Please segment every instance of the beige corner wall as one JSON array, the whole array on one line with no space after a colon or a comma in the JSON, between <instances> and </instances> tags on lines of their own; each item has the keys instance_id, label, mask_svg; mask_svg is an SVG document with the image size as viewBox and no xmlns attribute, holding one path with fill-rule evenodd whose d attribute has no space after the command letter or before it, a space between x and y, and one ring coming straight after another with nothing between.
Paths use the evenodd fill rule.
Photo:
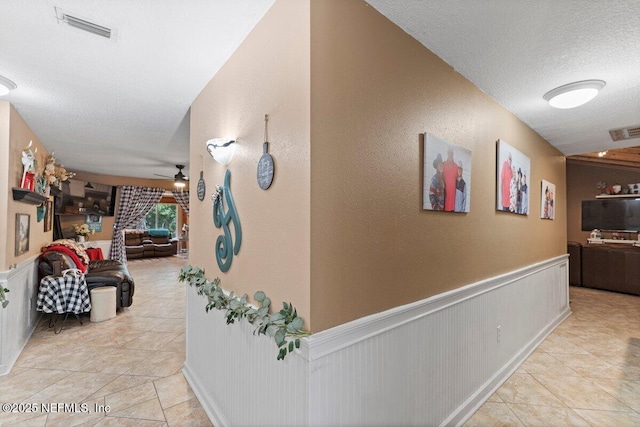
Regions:
<instances>
[{"instance_id":1,"label":"beige corner wall","mask_svg":"<svg viewBox=\"0 0 640 427\"><path fill-rule=\"evenodd\" d=\"M37 162L37 168L41 169L45 163L48 153L37 137L17 112L14 107L10 105L9 112L9 136L8 159L8 168L3 170L8 171L7 194L8 199L6 216L6 254L3 260L4 271L14 264L19 263L39 253L42 245L50 241L52 237L52 231L44 233L44 221L37 222L36 206L22 202L14 201L11 188L20 186L23 170L23 166L21 162L22 150L28 146L29 142L33 140L32 152L37 148L35 155ZM30 215L30 228L29 251L19 256L15 256L15 226L17 213Z\"/></svg>"},{"instance_id":2,"label":"beige corner wall","mask_svg":"<svg viewBox=\"0 0 640 427\"><path fill-rule=\"evenodd\" d=\"M274 307L281 308L281 301L291 301L301 314L309 321L309 276L310 254L309 231L309 149L310 116L309 61L309 0L286 0L276 2L192 104L191 115L190 172L195 184L201 169L206 183L206 199L200 202L193 190L190 197L190 244L189 263L205 269L209 278L220 277L223 288L251 296L258 290L263 290L273 299ZM226 274L219 271L215 256L215 241L222 232L213 225L211 196L216 184L222 184L226 168L231 172L231 188L242 227L242 244L239 254L234 256L230 270ZM275 175L272 187L265 191L259 188L256 178L257 165L262 153L265 114L269 114L269 151L275 159ZM205 141L215 137L237 138L240 146L227 168L217 163L205 150Z\"/></svg>"},{"instance_id":3,"label":"beige corner wall","mask_svg":"<svg viewBox=\"0 0 640 427\"><path fill-rule=\"evenodd\" d=\"M563 156L533 131L423 46L361 0L313 0L311 7L311 315L314 331L323 330L360 317L431 296L549 258L566 253L565 161ZM467 214L422 211L422 151L419 133L428 132L472 150L472 177L471 212ZM496 141L502 139L531 158L530 215L525 217L495 211ZM557 184L556 221L540 220L541 179Z\"/></svg>"},{"instance_id":4,"label":"beige corner wall","mask_svg":"<svg viewBox=\"0 0 640 427\"><path fill-rule=\"evenodd\" d=\"M600 181L604 181L610 186L616 184L626 187L627 184L640 183L640 174L638 169L620 166L591 164L584 163L567 160L567 237L569 241L573 241L585 244L590 233L581 231L582 216L581 215L581 204L582 200L594 200L599 191L596 187L596 183Z\"/></svg>"}]
</instances>

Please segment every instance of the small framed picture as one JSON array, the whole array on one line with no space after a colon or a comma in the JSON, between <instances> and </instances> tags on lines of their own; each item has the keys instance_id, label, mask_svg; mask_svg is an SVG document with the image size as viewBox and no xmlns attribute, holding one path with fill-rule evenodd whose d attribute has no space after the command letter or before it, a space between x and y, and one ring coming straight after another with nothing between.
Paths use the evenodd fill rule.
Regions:
<instances>
[{"instance_id":1,"label":"small framed picture","mask_svg":"<svg viewBox=\"0 0 640 427\"><path fill-rule=\"evenodd\" d=\"M545 180L542 180L541 189L541 218L546 219L553 220L555 211L555 198L556 186L553 184Z\"/></svg>"},{"instance_id":2,"label":"small framed picture","mask_svg":"<svg viewBox=\"0 0 640 427\"><path fill-rule=\"evenodd\" d=\"M53 203L51 200L47 200L46 203L46 208L44 226L44 232L47 232L51 231L53 222Z\"/></svg>"},{"instance_id":3,"label":"small framed picture","mask_svg":"<svg viewBox=\"0 0 640 427\"><path fill-rule=\"evenodd\" d=\"M93 215L87 215L85 221L86 222L88 226L90 231L97 232L101 232L102 230L102 217L103 216L91 214Z\"/></svg>"},{"instance_id":4,"label":"small framed picture","mask_svg":"<svg viewBox=\"0 0 640 427\"><path fill-rule=\"evenodd\" d=\"M17 213L16 216L15 243L15 257L25 253L29 252L30 225L30 215Z\"/></svg>"}]
</instances>

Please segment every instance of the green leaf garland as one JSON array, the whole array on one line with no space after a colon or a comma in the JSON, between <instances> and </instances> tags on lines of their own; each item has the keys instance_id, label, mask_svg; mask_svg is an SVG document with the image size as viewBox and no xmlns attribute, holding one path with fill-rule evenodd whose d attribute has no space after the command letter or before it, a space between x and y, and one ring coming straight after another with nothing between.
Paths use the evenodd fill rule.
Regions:
<instances>
[{"instance_id":1,"label":"green leaf garland","mask_svg":"<svg viewBox=\"0 0 640 427\"><path fill-rule=\"evenodd\" d=\"M298 316L297 312L291 303L283 302L283 309L270 315L271 299L262 291L257 291L254 295L254 299L258 304L257 308L249 304L247 293L238 298L232 291L228 295L220 286L220 278L215 278L212 282L205 278L205 270L188 265L182 268L178 278L179 282L186 282L191 286L196 288L198 295L205 296L208 302L205 308L206 313L212 309L225 310L226 323L231 324L238 320L245 319L251 324L256 326L254 333L272 336L279 349L277 360L283 360L287 355L300 347L300 338L311 335L303 326L304 320Z\"/></svg>"}]
</instances>

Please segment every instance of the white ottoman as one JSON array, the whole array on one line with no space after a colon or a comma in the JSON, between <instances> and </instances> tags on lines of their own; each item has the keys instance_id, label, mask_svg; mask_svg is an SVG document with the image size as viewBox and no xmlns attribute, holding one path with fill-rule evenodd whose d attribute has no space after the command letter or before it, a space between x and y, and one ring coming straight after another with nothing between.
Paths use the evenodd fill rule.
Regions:
<instances>
[{"instance_id":1,"label":"white ottoman","mask_svg":"<svg viewBox=\"0 0 640 427\"><path fill-rule=\"evenodd\" d=\"M116 288L112 286L105 286L92 289L90 292L91 303L90 322L99 322L111 319L116 317Z\"/></svg>"}]
</instances>

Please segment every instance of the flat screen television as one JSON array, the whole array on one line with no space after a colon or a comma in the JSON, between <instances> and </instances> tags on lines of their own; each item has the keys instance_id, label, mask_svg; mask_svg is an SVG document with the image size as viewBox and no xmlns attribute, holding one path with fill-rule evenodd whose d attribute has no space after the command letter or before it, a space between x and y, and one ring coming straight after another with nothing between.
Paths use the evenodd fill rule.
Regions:
<instances>
[{"instance_id":1,"label":"flat screen television","mask_svg":"<svg viewBox=\"0 0 640 427\"><path fill-rule=\"evenodd\" d=\"M623 198L619 199L601 199L582 201L582 231L590 231L597 229L608 231L640 231L640 199L630 198Z\"/></svg>"},{"instance_id":2,"label":"flat screen television","mask_svg":"<svg viewBox=\"0 0 640 427\"><path fill-rule=\"evenodd\" d=\"M56 202L54 210L56 214L114 216L117 187L93 182L89 182L70 179L63 182L61 188L61 194L56 197Z\"/></svg>"}]
</instances>

